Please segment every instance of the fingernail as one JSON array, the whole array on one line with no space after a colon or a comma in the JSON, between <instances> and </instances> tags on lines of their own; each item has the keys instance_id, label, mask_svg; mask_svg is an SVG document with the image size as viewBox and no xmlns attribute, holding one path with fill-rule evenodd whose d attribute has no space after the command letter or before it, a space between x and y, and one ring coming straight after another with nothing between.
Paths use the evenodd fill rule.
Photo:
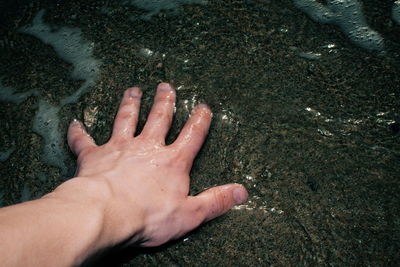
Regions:
<instances>
[{"instance_id":1,"label":"fingernail","mask_svg":"<svg viewBox=\"0 0 400 267\"><path fill-rule=\"evenodd\" d=\"M206 104L199 104L197 105L196 105L195 109L205 109L210 110L209 106Z\"/></svg>"},{"instance_id":2,"label":"fingernail","mask_svg":"<svg viewBox=\"0 0 400 267\"><path fill-rule=\"evenodd\" d=\"M158 86L158 90L167 91L171 91L173 89L171 85L168 83L160 83Z\"/></svg>"},{"instance_id":3,"label":"fingernail","mask_svg":"<svg viewBox=\"0 0 400 267\"><path fill-rule=\"evenodd\" d=\"M132 97L139 97L140 95L140 89L136 87L131 87L133 88L129 88L129 96Z\"/></svg>"},{"instance_id":4,"label":"fingernail","mask_svg":"<svg viewBox=\"0 0 400 267\"><path fill-rule=\"evenodd\" d=\"M207 104L199 104L197 105L196 105L192 112L194 113L195 112L199 110L200 110L204 111L208 113L212 116L212 112L210 108Z\"/></svg>"},{"instance_id":5,"label":"fingernail","mask_svg":"<svg viewBox=\"0 0 400 267\"><path fill-rule=\"evenodd\" d=\"M78 120L74 118L71 122L72 125L77 126L81 126L81 122Z\"/></svg>"},{"instance_id":6,"label":"fingernail","mask_svg":"<svg viewBox=\"0 0 400 267\"><path fill-rule=\"evenodd\" d=\"M237 205L246 202L247 198L248 198L248 194L246 190L242 187L238 187L233 190L233 199L235 200L235 204Z\"/></svg>"}]
</instances>

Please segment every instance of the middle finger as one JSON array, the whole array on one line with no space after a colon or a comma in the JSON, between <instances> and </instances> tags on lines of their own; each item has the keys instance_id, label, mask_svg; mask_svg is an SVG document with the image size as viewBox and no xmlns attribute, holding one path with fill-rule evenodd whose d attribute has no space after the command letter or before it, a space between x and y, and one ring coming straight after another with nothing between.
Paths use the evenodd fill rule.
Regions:
<instances>
[{"instance_id":1,"label":"middle finger","mask_svg":"<svg viewBox=\"0 0 400 267\"><path fill-rule=\"evenodd\" d=\"M158 142L165 143L165 138L170 128L172 121L173 116L176 97L175 89L171 85L167 83L160 83L157 88L157 90L154 102L146 123L141 134L140 134L143 138L156 140Z\"/></svg>"}]
</instances>

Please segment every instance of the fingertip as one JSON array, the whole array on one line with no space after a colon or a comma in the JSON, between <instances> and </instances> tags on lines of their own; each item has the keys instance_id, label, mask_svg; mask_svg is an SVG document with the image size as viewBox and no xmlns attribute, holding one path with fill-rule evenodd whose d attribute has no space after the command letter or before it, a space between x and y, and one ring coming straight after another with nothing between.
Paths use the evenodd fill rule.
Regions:
<instances>
[{"instance_id":1,"label":"fingertip","mask_svg":"<svg viewBox=\"0 0 400 267\"><path fill-rule=\"evenodd\" d=\"M158 99L168 100L167 101L175 103L176 99L176 92L174 88L171 84L164 82L163 82L159 84L158 83L156 97L156 101Z\"/></svg>"},{"instance_id":2,"label":"fingertip","mask_svg":"<svg viewBox=\"0 0 400 267\"><path fill-rule=\"evenodd\" d=\"M206 115L208 115L212 116L212 112L210 107L206 104L199 104L195 106L192 111L192 114L199 113Z\"/></svg>"},{"instance_id":3,"label":"fingertip","mask_svg":"<svg viewBox=\"0 0 400 267\"><path fill-rule=\"evenodd\" d=\"M142 95L142 90L141 92L140 88L136 87L131 87L127 89L126 89L124 93L124 96L131 97L141 97Z\"/></svg>"},{"instance_id":4,"label":"fingertip","mask_svg":"<svg viewBox=\"0 0 400 267\"><path fill-rule=\"evenodd\" d=\"M68 137L73 138L80 135L82 132L86 133L86 130L84 125L81 121L77 119L73 119L70 123L68 129Z\"/></svg>"},{"instance_id":5,"label":"fingertip","mask_svg":"<svg viewBox=\"0 0 400 267\"><path fill-rule=\"evenodd\" d=\"M191 113L189 117L190 117L190 120L187 122L190 124L195 124L200 122L202 124L207 124L207 132L208 130L209 125L210 126L213 114L209 106L205 104L198 104L193 108Z\"/></svg>"},{"instance_id":6,"label":"fingertip","mask_svg":"<svg viewBox=\"0 0 400 267\"><path fill-rule=\"evenodd\" d=\"M91 136L87 133L85 128L82 122L76 119L73 119L70 124L69 127L67 136L67 140L68 144L73 152L77 155L79 155L81 151L87 148L94 146L96 146L94 141Z\"/></svg>"},{"instance_id":7,"label":"fingertip","mask_svg":"<svg viewBox=\"0 0 400 267\"><path fill-rule=\"evenodd\" d=\"M159 84L158 83L157 89L161 91L174 91L174 89L172 85L168 83L164 82L163 82Z\"/></svg>"},{"instance_id":8,"label":"fingertip","mask_svg":"<svg viewBox=\"0 0 400 267\"><path fill-rule=\"evenodd\" d=\"M70 123L70 127L74 127L77 126L81 127L82 126L82 122L74 118Z\"/></svg>"},{"instance_id":9,"label":"fingertip","mask_svg":"<svg viewBox=\"0 0 400 267\"><path fill-rule=\"evenodd\" d=\"M201 208L204 217L204 221L208 221L220 216L228 211L236 205L242 204L247 201L248 196L248 192L242 185L238 184L226 184L220 186L214 187L207 190L194 197L198 202L198 203Z\"/></svg>"},{"instance_id":10,"label":"fingertip","mask_svg":"<svg viewBox=\"0 0 400 267\"><path fill-rule=\"evenodd\" d=\"M244 186L237 183L236 188L233 189L232 195L236 205L238 205L242 204L246 202L248 198L248 192Z\"/></svg>"},{"instance_id":11,"label":"fingertip","mask_svg":"<svg viewBox=\"0 0 400 267\"><path fill-rule=\"evenodd\" d=\"M68 132L67 134L69 138L70 138L72 134L77 130L74 129L84 129L83 123L80 121L74 118L70 123L68 128Z\"/></svg>"},{"instance_id":12,"label":"fingertip","mask_svg":"<svg viewBox=\"0 0 400 267\"><path fill-rule=\"evenodd\" d=\"M194 108L194 110L203 110L201 109L207 110L211 112L211 110L209 106L209 105L203 103L196 105Z\"/></svg>"}]
</instances>

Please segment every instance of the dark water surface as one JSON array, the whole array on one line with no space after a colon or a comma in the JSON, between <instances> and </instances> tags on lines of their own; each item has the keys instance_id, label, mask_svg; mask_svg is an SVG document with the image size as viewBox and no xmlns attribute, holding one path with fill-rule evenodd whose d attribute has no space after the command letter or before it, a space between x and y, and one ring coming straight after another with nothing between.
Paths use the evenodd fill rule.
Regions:
<instances>
[{"instance_id":1,"label":"dark water surface","mask_svg":"<svg viewBox=\"0 0 400 267\"><path fill-rule=\"evenodd\" d=\"M82 119L99 145L108 140L114 115L123 90L129 86L140 86L144 91L141 127L151 105L157 83L167 80L175 85L178 97L176 118L168 140L173 141L196 103L208 103L215 114L208 139L192 170L191 191L195 194L210 186L231 182L244 183L251 194L248 203L205 225L183 239L159 250L142 252L137 255L126 252L115 264L155 266L255 266L321 265L344 266L353 265L388 266L397 265L400 259L400 142L400 27L391 17L393 1L362 1L367 24L380 33L385 42L384 51L370 51L354 45L338 26L314 22L289 0L269 1L208 1L207 5L198 1L158 1L167 11L115 1L20 1L3 1L0 46L1 105L0 110L1 135L0 140L0 203L8 205L42 196L73 175L75 164L65 142L66 127L73 118ZM26 32L38 12L44 9L43 22L48 27L47 42Z\"/></svg>"}]
</instances>

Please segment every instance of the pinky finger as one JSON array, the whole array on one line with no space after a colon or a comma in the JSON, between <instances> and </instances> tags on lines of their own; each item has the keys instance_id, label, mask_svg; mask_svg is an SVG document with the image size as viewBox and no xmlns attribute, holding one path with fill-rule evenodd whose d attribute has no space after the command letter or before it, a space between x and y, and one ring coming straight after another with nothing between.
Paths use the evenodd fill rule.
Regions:
<instances>
[{"instance_id":1,"label":"pinky finger","mask_svg":"<svg viewBox=\"0 0 400 267\"><path fill-rule=\"evenodd\" d=\"M91 136L87 133L84 127L81 122L75 119L74 119L69 126L67 138L68 140L68 144L74 154L77 156L84 150L88 149L92 147L96 147L96 145L93 140Z\"/></svg>"}]
</instances>

